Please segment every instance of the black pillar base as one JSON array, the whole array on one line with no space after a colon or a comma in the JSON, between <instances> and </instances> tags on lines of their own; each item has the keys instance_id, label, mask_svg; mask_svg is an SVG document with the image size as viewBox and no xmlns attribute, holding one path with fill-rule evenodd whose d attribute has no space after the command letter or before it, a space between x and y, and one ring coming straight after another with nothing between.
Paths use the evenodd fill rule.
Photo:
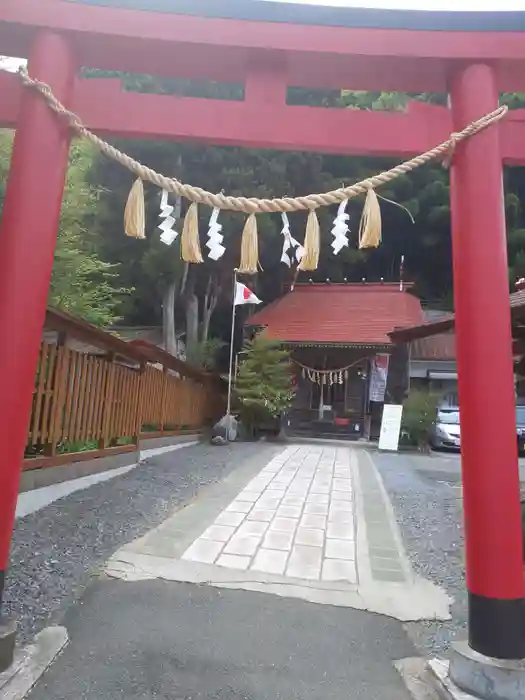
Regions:
<instances>
[{"instance_id":1,"label":"black pillar base","mask_svg":"<svg viewBox=\"0 0 525 700\"><path fill-rule=\"evenodd\" d=\"M12 665L15 650L16 630L16 626L15 622L6 618L0 618L0 673L8 669Z\"/></svg>"},{"instance_id":2,"label":"black pillar base","mask_svg":"<svg viewBox=\"0 0 525 700\"><path fill-rule=\"evenodd\" d=\"M469 592L469 646L474 650L488 657L499 659L525 659L525 598L507 600L491 598L476 595Z\"/></svg>"}]
</instances>

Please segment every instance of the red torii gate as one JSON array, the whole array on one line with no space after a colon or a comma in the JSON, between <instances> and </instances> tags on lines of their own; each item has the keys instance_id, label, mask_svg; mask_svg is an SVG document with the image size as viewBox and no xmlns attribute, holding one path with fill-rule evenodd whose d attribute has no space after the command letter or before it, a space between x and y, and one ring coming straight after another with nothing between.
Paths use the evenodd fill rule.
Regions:
<instances>
[{"instance_id":1,"label":"red torii gate","mask_svg":"<svg viewBox=\"0 0 525 700\"><path fill-rule=\"evenodd\" d=\"M29 57L29 75L50 85L56 96L97 133L130 137L198 140L220 144L404 157L424 152L474 120L498 107L498 92L525 91L525 12L436 13L299 6L247 0L24 0L3 0L0 10L0 44L3 54ZM524 586L502 176L502 163L525 164L525 110L515 110L502 122L458 146L453 160L451 193L457 345L461 407L470 648L496 658L525 658ZM0 385L3 399L0 409L0 599L9 550L35 372L45 310L71 136L38 94L23 89L15 76L0 74L0 125L17 127L0 235L0 323L5 335L0 347ZM412 104L406 113L375 113L285 105L287 86L450 93L450 109L423 104ZM245 83L245 101L230 102L123 92L117 80L86 80L77 76L83 66L146 74Z\"/></svg>"}]
</instances>

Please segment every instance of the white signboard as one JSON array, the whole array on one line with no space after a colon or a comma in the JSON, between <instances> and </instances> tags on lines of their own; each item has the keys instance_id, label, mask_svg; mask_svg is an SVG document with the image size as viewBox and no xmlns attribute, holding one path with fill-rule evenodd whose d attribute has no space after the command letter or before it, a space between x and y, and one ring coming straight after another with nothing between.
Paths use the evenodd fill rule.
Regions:
<instances>
[{"instance_id":1,"label":"white signboard","mask_svg":"<svg viewBox=\"0 0 525 700\"><path fill-rule=\"evenodd\" d=\"M371 369L369 391L369 400L375 402L384 402L388 373L389 361L389 354L378 354L371 360Z\"/></svg>"},{"instance_id":2,"label":"white signboard","mask_svg":"<svg viewBox=\"0 0 525 700\"><path fill-rule=\"evenodd\" d=\"M402 405L384 404L379 441L379 450L397 451L398 447L400 434L402 414L403 409Z\"/></svg>"}]
</instances>

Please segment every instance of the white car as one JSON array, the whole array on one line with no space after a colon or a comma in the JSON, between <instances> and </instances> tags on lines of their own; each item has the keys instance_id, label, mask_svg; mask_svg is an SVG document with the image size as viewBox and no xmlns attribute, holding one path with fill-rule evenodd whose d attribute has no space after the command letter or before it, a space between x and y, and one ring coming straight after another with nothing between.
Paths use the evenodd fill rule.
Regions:
<instances>
[{"instance_id":1,"label":"white car","mask_svg":"<svg viewBox=\"0 0 525 700\"><path fill-rule=\"evenodd\" d=\"M460 426L459 409L455 407L446 408L444 407L438 410L436 419L430 440L431 446L436 449L445 449L460 450Z\"/></svg>"}]
</instances>

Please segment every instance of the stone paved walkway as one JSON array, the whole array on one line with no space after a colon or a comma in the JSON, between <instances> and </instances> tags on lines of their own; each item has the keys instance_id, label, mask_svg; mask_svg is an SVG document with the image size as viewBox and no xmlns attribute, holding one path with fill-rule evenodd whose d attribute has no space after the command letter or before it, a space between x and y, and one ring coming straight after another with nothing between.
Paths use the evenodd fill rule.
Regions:
<instances>
[{"instance_id":1,"label":"stone paved walkway","mask_svg":"<svg viewBox=\"0 0 525 700\"><path fill-rule=\"evenodd\" d=\"M251 570L305 579L357 583L354 494L347 449L313 449L290 447L276 457L241 491L237 497L184 553L182 559L242 570Z\"/></svg>"},{"instance_id":2,"label":"stone paved walkway","mask_svg":"<svg viewBox=\"0 0 525 700\"><path fill-rule=\"evenodd\" d=\"M364 449L344 445L297 444L284 448L261 467L261 460L247 463L233 472L219 484L204 490L192 504L178 511L147 535L123 547L109 560L106 571L109 576L130 581L160 579L256 591L315 602L378 612L404 621L424 619L448 619L450 599L442 590L426 579L416 576L406 556L392 507L370 454Z\"/></svg>"}]
</instances>

